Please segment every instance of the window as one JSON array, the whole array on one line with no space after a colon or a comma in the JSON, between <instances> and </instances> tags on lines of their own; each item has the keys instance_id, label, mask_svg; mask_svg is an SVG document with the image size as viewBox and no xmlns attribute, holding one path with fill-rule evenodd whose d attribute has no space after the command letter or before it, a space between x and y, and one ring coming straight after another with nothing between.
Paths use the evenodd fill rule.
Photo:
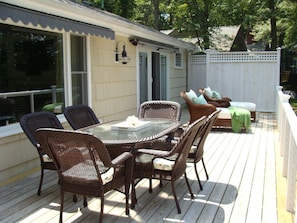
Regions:
<instances>
[{"instance_id":1,"label":"window","mask_svg":"<svg viewBox=\"0 0 297 223\"><path fill-rule=\"evenodd\" d=\"M87 76L86 55L86 42L85 37L72 35L71 38L71 57L72 89L72 103L73 105L82 104L87 104L88 102L87 87Z\"/></svg>"},{"instance_id":2,"label":"window","mask_svg":"<svg viewBox=\"0 0 297 223\"><path fill-rule=\"evenodd\" d=\"M14 105L10 112L15 118L7 121L16 122L24 114L36 111L46 110L60 113L62 105L64 101L63 52L63 41L62 34L48 32L1 24L0 25L0 97L8 99ZM4 114L0 104L0 116Z\"/></svg>"},{"instance_id":3,"label":"window","mask_svg":"<svg viewBox=\"0 0 297 223\"><path fill-rule=\"evenodd\" d=\"M180 53L175 53L175 68L182 68L183 67L182 58L183 60L182 55L181 53Z\"/></svg>"}]
</instances>

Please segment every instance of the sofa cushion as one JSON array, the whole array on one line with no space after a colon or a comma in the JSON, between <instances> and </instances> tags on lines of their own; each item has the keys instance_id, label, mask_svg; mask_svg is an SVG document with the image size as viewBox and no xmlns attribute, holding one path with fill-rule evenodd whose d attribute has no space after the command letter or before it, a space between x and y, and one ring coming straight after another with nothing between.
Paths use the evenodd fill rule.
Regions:
<instances>
[{"instance_id":1,"label":"sofa cushion","mask_svg":"<svg viewBox=\"0 0 297 223\"><path fill-rule=\"evenodd\" d=\"M221 111L218 116L218 119L231 119L231 115L230 112L228 108L218 107L217 106L217 110L221 110Z\"/></svg>"},{"instance_id":2,"label":"sofa cushion","mask_svg":"<svg viewBox=\"0 0 297 223\"><path fill-rule=\"evenodd\" d=\"M235 102L231 101L230 104L231 106L235 107L242 108L246 109L250 111L256 111L256 105L255 103L247 102Z\"/></svg>"}]
</instances>

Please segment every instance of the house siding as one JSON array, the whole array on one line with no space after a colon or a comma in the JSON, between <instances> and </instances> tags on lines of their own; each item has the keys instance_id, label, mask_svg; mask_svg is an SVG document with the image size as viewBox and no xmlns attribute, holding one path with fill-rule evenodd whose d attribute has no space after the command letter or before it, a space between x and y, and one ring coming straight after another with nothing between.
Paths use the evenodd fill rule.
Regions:
<instances>
[{"instance_id":1,"label":"house siding","mask_svg":"<svg viewBox=\"0 0 297 223\"><path fill-rule=\"evenodd\" d=\"M116 35L115 40L106 39L94 36L90 36L90 56L89 60L91 75L90 88L91 105L99 119L103 120L104 122L112 120L123 119L130 115L136 115L138 107L137 100L137 51L136 46L130 44L128 37ZM1 159L0 170L0 183L13 178L18 175L25 173L39 166L39 159L36 150L29 141L23 132L0 138L0 155ZM174 52L168 53L168 59L169 67L168 71L169 79L169 100L177 101L182 103L178 92L186 89L187 77L187 50L183 51L183 65L182 69L178 69L174 68ZM115 63L115 49L117 40L126 42L126 50L131 61L125 65L119 63ZM69 125L62 116L62 123L66 129L70 129ZM152 52L156 50L152 48ZM1 131L5 131L2 127Z\"/></svg>"}]
</instances>

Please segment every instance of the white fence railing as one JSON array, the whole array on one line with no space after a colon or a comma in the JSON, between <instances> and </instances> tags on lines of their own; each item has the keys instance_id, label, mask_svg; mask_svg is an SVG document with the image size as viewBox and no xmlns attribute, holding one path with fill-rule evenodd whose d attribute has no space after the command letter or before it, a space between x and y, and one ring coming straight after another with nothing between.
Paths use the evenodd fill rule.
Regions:
<instances>
[{"instance_id":1,"label":"white fence railing","mask_svg":"<svg viewBox=\"0 0 297 223\"><path fill-rule=\"evenodd\" d=\"M283 156L283 164L282 175L287 178L286 203L286 210L294 213L296 201L296 184L297 162L297 118L295 113L291 107L289 103L290 96L283 93L282 91L282 87L277 87L276 108L276 115L279 135L280 155ZM295 215L295 223L297 223L297 215Z\"/></svg>"}]
</instances>

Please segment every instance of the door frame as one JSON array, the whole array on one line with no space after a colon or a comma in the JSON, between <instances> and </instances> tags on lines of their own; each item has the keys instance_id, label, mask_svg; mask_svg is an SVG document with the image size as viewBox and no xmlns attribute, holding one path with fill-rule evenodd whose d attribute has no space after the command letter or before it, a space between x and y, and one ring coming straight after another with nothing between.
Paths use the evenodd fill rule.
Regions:
<instances>
[{"instance_id":1,"label":"door frame","mask_svg":"<svg viewBox=\"0 0 297 223\"><path fill-rule=\"evenodd\" d=\"M157 50L154 50L148 47L138 45L136 48L136 64L137 84L137 106L141 105L140 104L140 79L139 54L142 53L147 53L147 71L148 95L148 99L146 100L152 100L153 91L152 84L153 80L152 69L152 53L155 52L160 53L160 58L161 60L161 55L166 57L167 58L166 63L166 71L167 69L166 78L166 99L167 101L170 97L170 77L170 54L167 52L161 52L156 49Z\"/></svg>"}]
</instances>

